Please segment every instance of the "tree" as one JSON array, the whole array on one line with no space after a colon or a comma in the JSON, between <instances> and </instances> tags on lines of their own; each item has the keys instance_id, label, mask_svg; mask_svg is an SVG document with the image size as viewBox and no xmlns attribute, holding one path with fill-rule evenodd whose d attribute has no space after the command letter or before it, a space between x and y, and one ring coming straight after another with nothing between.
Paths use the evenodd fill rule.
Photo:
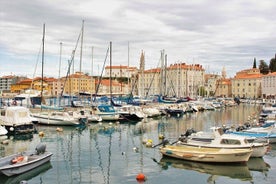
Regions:
<instances>
[{"instance_id":1,"label":"tree","mask_svg":"<svg viewBox=\"0 0 276 184\"><path fill-rule=\"evenodd\" d=\"M269 66L269 70L272 72L276 72L276 54L274 59L273 57L270 61Z\"/></svg>"},{"instance_id":2,"label":"tree","mask_svg":"<svg viewBox=\"0 0 276 184\"><path fill-rule=\"evenodd\" d=\"M254 58L253 68L257 68L256 65L256 58Z\"/></svg>"},{"instance_id":3,"label":"tree","mask_svg":"<svg viewBox=\"0 0 276 184\"><path fill-rule=\"evenodd\" d=\"M269 72L269 68L267 64L264 60L260 60L259 63L260 61L259 68L261 73L264 74L268 74Z\"/></svg>"}]
</instances>

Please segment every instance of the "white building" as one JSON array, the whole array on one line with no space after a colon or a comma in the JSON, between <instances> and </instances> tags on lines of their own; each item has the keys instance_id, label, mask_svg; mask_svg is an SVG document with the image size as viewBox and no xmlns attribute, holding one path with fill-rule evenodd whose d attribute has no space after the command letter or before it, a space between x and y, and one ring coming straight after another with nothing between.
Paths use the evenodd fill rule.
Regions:
<instances>
[{"instance_id":1,"label":"white building","mask_svg":"<svg viewBox=\"0 0 276 184\"><path fill-rule=\"evenodd\" d=\"M204 86L204 74L205 70L203 69L201 65L197 64L192 65L188 65L184 63L176 63L178 64L173 64L165 68L165 71L161 72L161 68L152 69L143 71L139 73L138 82L138 86L139 96L146 96L159 94L164 95L171 96L184 97L188 96L192 97L196 97L198 93L200 87ZM161 73L163 73L164 78L161 78ZM142 76L143 73L143 78Z\"/></svg>"},{"instance_id":2,"label":"white building","mask_svg":"<svg viewBox=\"0 0 276 184\"><path fill-rule=\"evenodd\" d=\"M110 77L110 69L111 71L111 77L122 77L131 78L132 75L136 75L138 72L138 71L137 67L132 67L120 65L121 66L111 66L111 69L110 66L106 66L105 69L105 73L104 77Z\"/></svg>"},{"instance_id":3,"label":"white building","mask_svg":"<svg viewBox=\"0 0 276 184\"><path fill-rule=\"evenodd\" d=\"M272 72L274 73L270 73L266 75L263 75L262 78L262 97L265 98L274 98L275 100L276 96L276 72Z\"/></svg>"}]
</instances>

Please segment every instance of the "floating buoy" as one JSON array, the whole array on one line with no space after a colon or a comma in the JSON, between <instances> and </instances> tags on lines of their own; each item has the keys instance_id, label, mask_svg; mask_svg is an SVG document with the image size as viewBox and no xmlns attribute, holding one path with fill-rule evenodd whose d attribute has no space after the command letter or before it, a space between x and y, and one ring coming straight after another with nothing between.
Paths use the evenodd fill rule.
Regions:
<instances>
[{"instance_id":1,"label":"floating buoy","mask_svg":"<svg viewBox=\"0 0 276 184\"><path fill-rule=\"evenodd\" d=\"M40 137L44 137L44 132L42 131L40 131L39 134Z\"/></svg>"},{"instance_id":2,"label":"floating buoy","mask_svg":"<svg viewBox=\"0 0 276 184\"><path fill-rule=\"evenodd\" d=\"M56 129L57 132L62 132L64 130L62 128L58 127Z\"/></svg>"},{"instance_id":3,"label":"floating buoy","mask_svg":"<svg viewBox=\"0 0 276 184\"><path fill-rule=\"evenodd\" d=\"M142 142L142 144L146 144L147 142L147 140L145 138Z\"/></svg>"},{"instance_id":4,"label":"floating buoy","mask_svg":"<svg viewBox=\"0 0 276 184\"><path fill-rule=\"evenodd\" d=\"M136 179L138 182L142 182L146 180L146 178L144 174L143 173L139 173L136 177Z\"/></svg>"},{"instance_id":5,"label":"floating buoy","mask_svg":"<svg viewBox=\"0 0 276 184\"><path fill-rule=\"evenodd\" d=\"M159 139L164 139L165 138L163 134L159 134Z\"/></svg>"},{"instance_id":6,"label":"floating buoy","mask_svg":"<svg viewBox=\"0 0 276 184\"><path fill-rule=\"evenodd\" d=\"M134 147L133 150L135 152L139 152L139 148L138 147Z\"/></svg>"},{"instance_id":7,"label":"floating buoy","mask_svg":"<svg viewBox=\"0 0 276 184\"><path fill-rule=\"evenodd\" d=\"M150 138L146 143L146 147L152 147L153 143L153 142Z\"/></svg>"}]
</instances>

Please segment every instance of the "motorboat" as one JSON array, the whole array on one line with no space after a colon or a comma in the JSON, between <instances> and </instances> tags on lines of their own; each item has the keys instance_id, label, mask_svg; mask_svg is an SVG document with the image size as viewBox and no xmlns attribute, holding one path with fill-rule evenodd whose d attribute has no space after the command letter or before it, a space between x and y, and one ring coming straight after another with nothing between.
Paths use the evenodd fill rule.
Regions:
<instances>
[{"instance_id":1,"label":"motorboat","mask_svg":"<svg viewBox=\"0 0 276 184\"><path fill-rule=\"evenodd\" d=\"M262 139L265 139L269 141L269 143L276 143L276 130L275 123L274 125L267 127L254 127L246 129L239 131L232 131L230 130L225 133L229 134L240 135L240 136L251 137Z\"/></svg>"},{"instance_id":2,"label":"motorboat","mask_svg":"<svg viewBox=\"0 0 276 184\"><path fill-rule=\"evenodd\" d=\"M253 152L252 151L251 157L262 157L266 154L268 150L269 144L266 140L266 142L249 142L247 138L243 136L234 135L228 134L224 134L221 128L219 127L212 127L213 133L212 140L211 138L210 142L206 141L206 139L202 139L200 138L200 134L194 134L183 139L179 139L181 140L177 142L177 145L182 145L194 147L216 148L233 149L248 149L252 148Z\"/></svg>"},{"instance_id":3,"label":"motorboat","mask_svg":"<svg viewBox=\"0 0 276 184\"><path fill-rule=\"evenodd\" d=\"M0 173L5 175L8 176L18 175L26 172L36 168L49 161L50 161L52 154L51 152L46 151L46 145L44 144L40 144L36 147L35 151L28 151L14 154L4 157L0 158Z\"/></svg>"},{"instance_id":4,"label":"motorboat","mask_svg":"<svg viewBox=\"0 0 276 184\"><path fill-rule=\"evenodd\" d=\"M92 108L93 113L100 116L101 117L103 121L118 121L120 117L118 113L117 113L112 105L104 104L100 104L98 105L93 105Z\"/></svg>"},{"instance_id":5,"label":"motorboat","mask_svg":"<svg viewBox=\"0 0 276 184\"><path fill-rule=\"evenodd\" d=\"M0 120L0 124L6 128L8 132L8 134L16 134L27 133L31 133L35 131L35 126L34 128L33 120L34 120L30 114L30 110L28 108L21 106L11 106L9 107L5 107L3 114L3 116L1 112Z\"/></svg>"},{"instance_id":6,"label":"motorboat","mask_svg":"<svg viewBox=\"0 0 276 184\"><path fill-rule=\"evenodd\" d=\"M120 117L120 121L125 121L132 122L132 121L136 122L140 121L144 119L145 115L142 110L141 107L137 106L127 105L123 105L125 106L117 107L116 106L116 111L117 111Z\"/></svg>"},{"instance_id":7,"label":"motorboat","mask_svg":"<svg viewBox=\"0 0 276 184\"><path fill-rule=\"evenodd\" d=\"M32 113L32 116L36 118L37 118L39 124L49 125L68 126L75 126L84 123L85 119L75 115L76 116L70 115L71 114L69 112L61 111L43 111L36 113ZM73 113L73 112L71 113L72 115Z\"/></svg>"},{"instance_id":8,"label":"motorboat","mask_svg":"<svg viewBox=\"0 0 276 184\"><path fill-rule=\"evenodd\" d=\"M251 155L253 150L251 149L232 149L204 147L194 147L182 145L165 145L159 148L162 155L185 160L201 162L220 163L232 163L247 162L249 159Z\"/></svg>"}]
</instances>

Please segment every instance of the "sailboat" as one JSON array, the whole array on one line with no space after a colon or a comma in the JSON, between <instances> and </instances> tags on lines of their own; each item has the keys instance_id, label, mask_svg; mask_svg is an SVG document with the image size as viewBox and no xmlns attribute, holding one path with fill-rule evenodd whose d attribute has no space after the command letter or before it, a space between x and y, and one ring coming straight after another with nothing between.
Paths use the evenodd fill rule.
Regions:
<instances>
[{"instance_id":1,"label":"sailboat","mask_svg":"<svg viewBox=\"0 0 276 184\"><path fill-rule=\"evenodd\" d=\"M112 74L111 70L112 68L110 67L110 104L95 104L92 105L92 109L93 113L101 117L103 121L115 121L119 120L120 116L119 115L116 111L114 107L111 105L112 103L112 85L111 74ZM112 65L112 42L110 42L109 53L110 51L110 66L113 66ZM99 88L100 82L99 80L99 82L96 91L96 95L97 93Z\"/></svg>"},{"instance_id":2,"label":"sailboat","mask_svg":"<svg viewBox=\"0 0 276 184\"><path fill-rule=\"evenodd\" d=\"M47 107L48 110L43 112L42 109L45 107L42 103L40 107L41 109L41 111L40 112L32 113L32 116L36 118L37 119L39 124L54 125L81 125L87 122L87 117L82 114L78 115L80 114L76 112L71 113L59 111L57 110L62 110L62 107L61 109L57 108L57 109ZM43 100L43 83L44 63L44 50L45 30L45 25L44 23L43 30L43 37L42 42L43 40L42 59L42 71L41 90L41 97ZM54 110L53 109L57 111L51 111L49 110Z\"/></svg>"}]
</instances>

